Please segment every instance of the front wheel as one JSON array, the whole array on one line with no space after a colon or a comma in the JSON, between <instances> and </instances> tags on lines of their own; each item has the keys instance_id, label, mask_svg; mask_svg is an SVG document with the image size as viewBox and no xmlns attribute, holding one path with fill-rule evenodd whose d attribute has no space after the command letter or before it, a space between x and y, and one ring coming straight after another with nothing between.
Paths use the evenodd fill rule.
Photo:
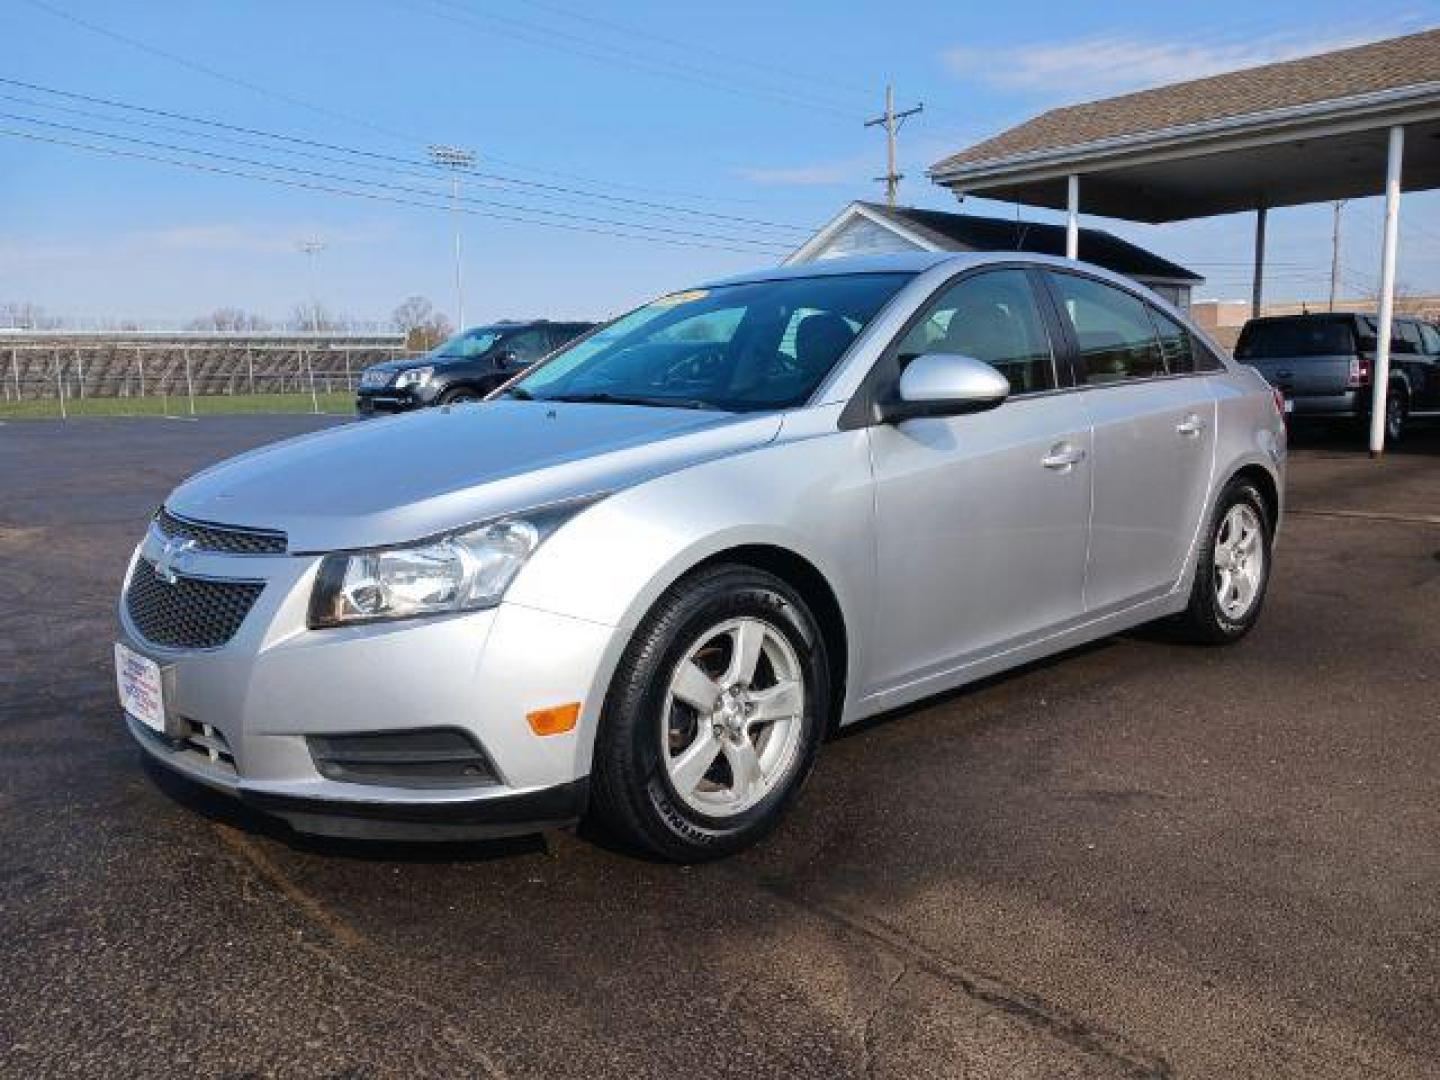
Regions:
<instances>
[{"instance_id":1,"label":"front wheel","mask_svg":"<svg viewBox=\"0 0 1440 1080\"><path fill-rule=\"evenodd\" d=\"M1256 486L1246 479L1232 480L1222 491L1209 525L1206 541L1201 548L1189 605L1178 619L1178 628L1184 638L1201 643L1220 644L1232 642L1245 635L1258 619L1269 582L1273 528L1265 502Z\"/></svg>"},{"instance_id":2,"label":"front wheel","mask_svg":"<svg viewBox=\"0 0 1440 1080\"><path fill-rule=\"evenodd\" d=\"M594 811L621 838L670 860L690 862L725 856L755 842L774 826L812 768L828 712L830 688L824 641L803 599L781 579L746 566L728 565L707 569L673 587L641 624L620 663L607 698L592 769Z\"/></svg>"},{"instance_id":3,"label":"front wheel","mask_svg":"<svg viewBox=\"0 0 1440 1080\"><path fill-rule=\"evenodd\" d=\"M482 396L480 392L474 388L466 386L461 386L444 392L436 403L441 406L448 406L478 402Z\"/></svg>"}]
</instances>

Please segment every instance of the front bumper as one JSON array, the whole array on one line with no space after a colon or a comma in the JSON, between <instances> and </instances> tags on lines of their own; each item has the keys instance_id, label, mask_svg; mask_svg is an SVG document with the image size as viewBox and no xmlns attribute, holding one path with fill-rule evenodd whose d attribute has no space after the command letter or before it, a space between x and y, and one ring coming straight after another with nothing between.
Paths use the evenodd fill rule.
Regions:
<instances>
[{"instance_id":1,"label":"front bumper","mask_svg":"<svg viewBox=\"0 0 1440 1080\"><path fill-rule=\"evenodd\" d=\"M504 835L572 822L583 812L593 733L618 645L614 628L513 604L466 614L316 631L306 627L306 611L319 556L236 556L205 554L186 569L199 576L263 579L266 586L231 640L216 650L164 649L143 638L120 603L122 641L160 666L166 721L165 736L127 719L128 729L150 757L169 769L286 820L299 830L327 835L430 839ZM481 746L495 773L474 787L403 786L335 780L321 775L307 738L436 728L461 728ZM580 701L580 719L570 732L541 737L528 728L529 712ZM225 749L220 755L203 745L212 741Z\"/></svg>"},{"instance_id":2,"label":"front bumper","mask_svg":"<svg viewBox=\"0 0 1440 1080\"><path fill-rule=\"evenodd\" d=\"M588 804L588 777L532 791L509 791L477 796L465 794L446 800L415 799L412 792L391 789L368 799L286 794L242 782L182 742L164 738L127 716L124 720L133 738L154 762L185 779L230 796L263 813L282 819L299 833L340 838L384 840L474 840L527 834L574 824L582 817Z\"/></svg>"},{"instance_id":3,"label":"front bumper","mask_svg":"<svg viewBox=\"0 0 1440 1080\"><path fill-rule=\"evenodd\" d=\"M356 400L356 412L361 418L405 412L424 407L433 402L408 388L357 392Z\"/></svg>"}]
</instances>

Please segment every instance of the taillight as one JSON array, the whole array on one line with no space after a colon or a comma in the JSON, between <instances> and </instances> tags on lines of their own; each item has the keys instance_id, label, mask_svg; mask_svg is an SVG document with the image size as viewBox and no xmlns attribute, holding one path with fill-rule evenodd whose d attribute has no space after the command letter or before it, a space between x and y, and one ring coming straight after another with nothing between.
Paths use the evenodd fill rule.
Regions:
<instances>
[{"instance_id":1,"label":"taillight","mask_svg":"<svg viewBox=\"0 0 1440 1080\"><path fill-rule=\"evenodd\" d=\"M1285 400L1283 392L1278 388L1272 386L1272 395L1277 412L1283 419L1285 415Z\"/></svg>"},{"instance_id":2,"label":"taillight","mask_svg":"<svg viewBox=\"0 0 1440 1080\"><path fill-rule=\"evenodd\" d=\"M1365 358L1352 357L1349 362L1349 372L1347 382L1347 388L1359 388L1370 384L1371 378L1371 361Z\"/></svg>"}]
</instances>

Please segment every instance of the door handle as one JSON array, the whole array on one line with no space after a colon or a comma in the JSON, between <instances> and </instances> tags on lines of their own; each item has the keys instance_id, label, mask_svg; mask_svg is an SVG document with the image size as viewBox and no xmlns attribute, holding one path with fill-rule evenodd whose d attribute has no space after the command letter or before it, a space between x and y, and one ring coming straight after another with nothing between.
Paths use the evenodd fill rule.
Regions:
<instances>
[{"instance_id":1,"label":"door handle","mask_svg":"<svg viewBox=\"0 0 1440 1080\"><path fill-rule=\"evenodd\" d=\"M1085 449L1076 447L1068 443L1060 443L1053 447L1048 455L1041 459L1041 465L1047 469L1058 471L1068 471L1086 458Z\"/></svg>"},{"instance_id":2,"label":"door handle","mask_svg":"<svg viewBox=\"0 0 1440 1080\"><path fill-rule=\"evenodd\" d=\"M1202 421L1196 414L1189 414L1176 427L1176 432L1183 436L1195 437L1199 435L1205 426Z\"/></svg>"}]
</instances>

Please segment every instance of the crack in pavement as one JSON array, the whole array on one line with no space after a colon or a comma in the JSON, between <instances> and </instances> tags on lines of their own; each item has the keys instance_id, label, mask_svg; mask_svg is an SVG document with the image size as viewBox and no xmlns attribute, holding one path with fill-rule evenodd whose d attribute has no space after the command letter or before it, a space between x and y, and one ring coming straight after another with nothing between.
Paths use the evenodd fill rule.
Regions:
<instances>
[{"instance_id":1,"label":"crack in pavement","mask_svg":"<svg viewBox=\"0 0 1440 1080\"><path fill-rule=\"evenodd\" d=\"M874 1052L875 1024L888 1007L890 998L898 986L910 974L910 963L902 958L899 970L883 990L874 1008L866 1019L862 1032L861 1046L862 1052L861 1063L863 1076L873 1077L875 1061Z\"/></svg>"},{"instance_id":2,"label":"crack in pavement","mask_svg":"<svg viewBox=\"0 0 1440 1080\"><path fill-rule=\"evenodd\" d=\"M989 1005L1073 1047L1102 1057L1119 1067L1125 1075L1148 1080L1163 1080L1174 1075L1166 1058L1141 1047L1122 1034L1086 1020L1030 992L1010 986L993 975L972 970L915 942L896 928L862 913L852 912L834 904L809 902L780 884L770 884L733 871L736 876L803 911L820 916L888 949L910 968L924 970L970 998Z\"/></svg>"}]
</instances>

